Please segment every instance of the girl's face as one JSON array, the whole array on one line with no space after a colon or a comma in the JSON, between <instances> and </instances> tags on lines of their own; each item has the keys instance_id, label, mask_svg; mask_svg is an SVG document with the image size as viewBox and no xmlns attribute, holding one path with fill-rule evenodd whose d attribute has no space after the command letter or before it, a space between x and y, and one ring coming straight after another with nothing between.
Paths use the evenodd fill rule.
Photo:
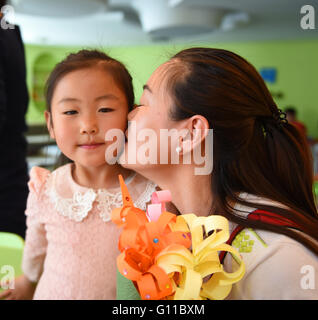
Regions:
<instances>
[{"instance_id":1,"label":"girl's face","mask_svg":"<svg viewBox=\"0 0 318 320\"><path fill-rule=\"evenodd\" d=\"M162 65L154 71L144 88L140 101L140 105L128 114L128 119L130 123L127 135L128 139L125 145L125 151L121 156L120 160L125 168L129 168L141 173L145 174L148 169L153 170L156 165L165 163L162 159L167 159L166 164L171 163L171 153L175 152L178 142L175 138L173 142L169 139L166 144L160 139L160 135L165 129L169 130L174 129L180 129L182 121L174 121L169 118L169 110L172 104L172 100L165 88L164 81L168 67L169 62ZM141 163L141 159L146 150L141 146L145 145L145 141L150 150L146 156L150 156L150 152L155 152L155 163L150 164ZM147 140L142 138L150 128L155 135L155 139L151 139Z\"/></svg>"},{"instance_id":2,"label":"girl's face","mask_svg":"<svg viewBox=\"0 0 318 320\"><path fill-rule=\"evenodd\" d=\"M51 104L51 114L46 112L45 116L50 134L55 140L62 153L75 162L86 167L97 167L102 165L106 165L105 156L106 148L114 142L105 142L105 136L108 130L116 128L125 131L127 124L128 105L126 97L124 93L117 85L111 75L104 70L99 68L88 68L71 72L64 76L56 85Z\"/></svg>"}]
</instances>

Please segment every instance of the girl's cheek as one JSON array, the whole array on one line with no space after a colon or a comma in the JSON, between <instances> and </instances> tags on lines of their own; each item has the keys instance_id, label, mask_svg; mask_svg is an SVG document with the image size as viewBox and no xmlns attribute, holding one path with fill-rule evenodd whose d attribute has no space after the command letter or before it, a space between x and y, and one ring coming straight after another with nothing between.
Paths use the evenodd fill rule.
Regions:
<instances>
[{"instance_id":1,"label":"girl's cheek","mask_svg":"<svg viewBox=\"0 0 318 320\"><path fill-rule=\"evenodd\" d=\"M63 137L67 137L67 135L70 139L74 134L75 133L73 127L70 125L64 125L61 123L57 129L56 127L56 131L59 136Z\"/></svg>"}]
</instances>

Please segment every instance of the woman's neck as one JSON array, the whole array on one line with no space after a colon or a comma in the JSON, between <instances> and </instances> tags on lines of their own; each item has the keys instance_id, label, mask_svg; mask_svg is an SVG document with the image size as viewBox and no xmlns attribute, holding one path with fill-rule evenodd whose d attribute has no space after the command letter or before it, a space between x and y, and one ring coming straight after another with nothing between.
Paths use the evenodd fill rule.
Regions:
<instances>
[{"instance_id":1,"label":"woman's neck","mask_svg":"<svg viewBox=\"0 0 318 320\"><path fill-rule=\"evenodd\" d=\"M151 176L146 173L145 176L159 185L162 190L168 189L171 193L173 203L181 214L193 213L199 216L206 216L211 214L212 201L211 182L211 175L194 175L194 167L190 165L179 165L163 166L156 172L151 171Z\"/></svg>"},{"instance_id":2,"label":"woman's neck","mask_svg":"<svg viewBox=\"0 0 318 320\"><path fill-rule=\"evenodd\" d=\"M95 189L110 189L119 187L119 183L118 176L120 173L124 179L131 175L132 171L124 168L119 165L107 165L107 164L97 167L85 167L78 164L74 163L72 173L73 178L76 183L82 186Z\"/></svg>"}]
</instances>

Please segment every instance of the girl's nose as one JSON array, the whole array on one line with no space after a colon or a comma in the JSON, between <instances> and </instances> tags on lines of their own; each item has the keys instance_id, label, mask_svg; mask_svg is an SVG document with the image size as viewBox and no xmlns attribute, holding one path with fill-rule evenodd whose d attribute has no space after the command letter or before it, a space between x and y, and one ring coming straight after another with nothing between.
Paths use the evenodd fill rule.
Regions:
<instances>
[{"instance_id":1,"label":"girl's nose","mask_svg":"<svg viewBox=\"0 0 318 320\"><path fill-rule=\"evenodd\" d=\"M81 133L82 134L95 134L97 133L97 129L95 128L82 128Z\"/></svg>"},{"instance_id":2,"label":"girl's nose","mask_svg":"<svg viewBox=\"0 0 318 320\"><path fill-rule=\"evenodd\" d=\"M84 121L83 122L80 130L81 134L94 134L98 133L98 127L96 123L93 119L88 119Z\"/></svg>"}]
</instances>

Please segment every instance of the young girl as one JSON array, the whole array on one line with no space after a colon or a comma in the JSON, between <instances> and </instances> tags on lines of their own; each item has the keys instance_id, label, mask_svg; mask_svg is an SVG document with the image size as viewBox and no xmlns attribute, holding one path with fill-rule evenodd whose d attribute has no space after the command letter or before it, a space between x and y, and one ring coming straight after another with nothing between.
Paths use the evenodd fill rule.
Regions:
<instances>
[{"instance_id":1,"label":"young girl","mask_svg":"<svg viewBox=\"0 0 318 320\"><path fill-rule=\"evenodd\" d=\"M127 115L134 105L134 96L131 76L121 63L98 51L83 50L75 54L71 54L55 67L47 82L46 100L48 109L45 113L46 120L50 136L55 139L62 153L74 162L64 165L51 173L45 169L36 167L31 170L29 186L30 190L27 206L27 232L22 267L24 274L15 280L15 289L4 291L0 298L17 299L116 299L116 258L119 253L117 247L119 231L111 221L110 214L113 207L122 206L121 193L118 181L118 174L122 174L128 185L137 206L144 210L146 203L155 189L155 185L141 176L116 164L111 165L105 161L105 152L110 143L105 141L105 134L111 129L126 130Z\"/></svg>"}]
</instances>

